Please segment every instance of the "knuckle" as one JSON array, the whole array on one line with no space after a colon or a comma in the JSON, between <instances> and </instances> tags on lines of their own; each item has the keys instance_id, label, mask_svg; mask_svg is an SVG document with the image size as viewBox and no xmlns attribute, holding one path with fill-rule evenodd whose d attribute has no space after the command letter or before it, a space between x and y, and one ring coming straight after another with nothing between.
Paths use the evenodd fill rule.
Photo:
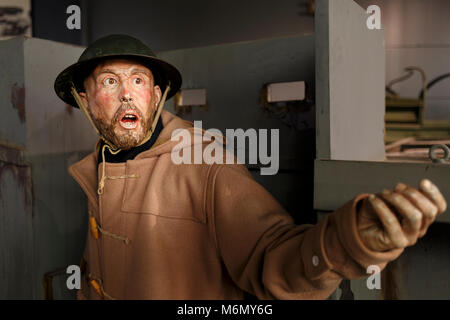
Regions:
<instances>
[{"instance_id":1,"label":"knuckle","mask_svg":"<svg viewBox=\"0 0 450 320\"><path fill-rule=\"evenodd\" d=\"M402 197L400 197L402 196L396 193L393 193L391 197L392 201L396 204L401 204Z\"/></svg>"},{"instance_id":2,"label":"knuckle","mask_svg":"<svg viewBox=\"0 0 450 320\"><path fill-rule=\"evenodd\" d=\"M405 194L414 199L417 199L419 196L418 191L415 189L410 187L406 189Z\"/></svg>"},{"instance_id":3,"label":"knuckle","mask_svg":"<svg viewBox=\"0 0 450 320\"><path fill-rule=\"evenodd\" d=\"M428 217L431 219L435 219L435 216L436 218L438 212L438 208L435 206L431 206L428 211Z\"/></svg>"},{"instance_id":4,"label":"knuckle","mask_svg":"<svg viewBox=\"0 0 450 320\"><path fill-rule=\"evenodd\" d=\"M397 225L396 224L397 221L395 217L393 217L390 216L386 218L386 223L393 228Z\"/></svg>"},{"instance_id":5,"label":"knuckle","mask_svg":"<svg viewBox=\"0 0 450 320\"><path fill-rule=\"evenodd\" d=\"M409 244L409 242L407 238L406 237L402 237L402 240L401 241L402 247L407 247Z\"/></svg>"},{"instance_id":6,"label":"knuckle","mask_svg":"<svg viewBox=\"0 0 450 320\"><path fill-rule=\"evenodd\" d=\"M379 209L385 209L385 206L384 201L380 200L382 199L377 198L376 197L373 201L374 206Z\"/></svg>"},{"instance_id":7,"label":"knuckle","mask_svg":"<svg viewBox=\"0 0 450 320\"><path fill-rule=\"evenodd\" d=\"M394 242L397 248L403 248L407 247L409 242L408 241L405 237L399 237L394 241L396 242Z\"/></svg>"},{"instance_id":8,"label":"knuckle","mask_svg":"<svg viewBox=\"0 0 450 320\"><path fill-rule=\"evenodd\" d=\"M421 212L417 210L415 210L410 214L409 219L412 223L417 224L422 220L423 216Z\"/></svg>"},{"instance_id":9,"label":"knuckle","mask_svg":"<svg viewBox=\"0 0 450 320\"><path fill-rule=\"evenodd\" d=\"M407 188L407 187L404 183L400 182L396 185L395 190L397 191L401 191Z\"/></svg>"}]
</instances>

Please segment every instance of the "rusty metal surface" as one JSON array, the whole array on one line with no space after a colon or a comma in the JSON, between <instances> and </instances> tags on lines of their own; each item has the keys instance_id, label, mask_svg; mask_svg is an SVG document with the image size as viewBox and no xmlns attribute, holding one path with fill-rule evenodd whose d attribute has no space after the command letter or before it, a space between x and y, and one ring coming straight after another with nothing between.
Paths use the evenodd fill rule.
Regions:
<instances>
[{"instance_id":1,"label":"rusty metal surface","mask_svg":"<svg viewBox=\"0 0 450 320\"><path fill-rule=\"evenodd\" d=\"M21 151L0 146L0 299L32 299L36 297L34 285L34 280L35 274L33 269L34 263L33 240L33 199L31 177L31 166L23 162Z\"/></svg>"},{"instance_id":2,"label":"rusty metal surface","mask_svg":"<svg viewBox=\"0 0 450 320\"><path fill-rule=\"evenodd\" d=\"M67 173L67 166L85 155L81 153L29 157L24 160L23 151L0 145L0 299L39 299L44 298L42 290L42 279L45 274L59 265L78 264L83 250L86 233L87 215L86 202L81 190ZM56 299L74 299L76 294L65 287L66 275L54 279L52 296Z\"/></svg>"},{"instance_id":3,"label":"rusty metal surface","mask_svg":"<svg viewBox=\"0 0 450 320\"><path fill-rule=\"evenodd\" d=\"M39 295L42 291L42 277L48 272L65 265L79 264L84 246L87 227L87 204L85 196L82 191L67 171L67 167L72 163L82 158L86 153L67 153L67 154L31 156L25 158L33 164L32 175L35 201L34 206L35 216L33 220L35 231L34 243L36 259L35 270L37 277L35 284L39 289ZM74 299L76 294L65 287L66 276L60 276L53 279L53 293L54 299Z\"/></svg>"},{"instance_id":4,"label":"rusty metal surface","mask_svg":"<svg viewBox=\"0 0 450 320\"><path fill-rule=\"evenodd\" d=\"M14 83L12 86L11 91L11 103L13 107L13 108L18 109L17 110L21 124L25 122L25 90L24 85L19 85L18 83Z\"/></svg>"},{"instance_id":5,"label":"rusty metal surface","mask_svg":"<svg viewBox=\"0 0 450 320\"><path fill-rule=\"evenodd\" d=\"M42 280L46 273L64 265L79 264L86 235L87 218L86 199L80 188L67 172L68 165L79 160L93 149L96 138L80 112L70 110L54 95L53 82L57 73L65 66L76 60L83 49L47 40L31 38L17 38L0 42L0 93L0 109L2 113L0 120L0 299L43 299ZM65 281L67 277L63 275L53 279L53 295L55 299L75 299L75 292L67 290Z\"/></svg>"},{"instance_id":6,"label":"rusty metal surface","mask_svg":"<svg viewBox=\"0 0 450 320\"><path fill-rule=\"evenodd\" d=\"M9 40L1 41L0 50L0 68L1 72L0 87L0 106L2 114L0 118L0 139L20 145L25 146L26 138L26 133L24 99L25 86L24 71L24 54L22 45L23 39L17 38Z\"/></svg>"}]
</instances>

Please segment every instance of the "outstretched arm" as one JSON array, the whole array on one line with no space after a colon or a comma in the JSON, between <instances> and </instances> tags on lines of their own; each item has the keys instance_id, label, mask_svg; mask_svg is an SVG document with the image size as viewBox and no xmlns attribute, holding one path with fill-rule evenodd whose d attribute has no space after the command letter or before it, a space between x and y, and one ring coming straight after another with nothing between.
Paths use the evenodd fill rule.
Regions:
<instances>
[{"instance_id":1,"label":"outstretched arm","mask_svg":"<svg viewBox=\"0 0 450 320\"><path fill-rule=\"evenodd\" d=\"M424 189L418 193L428 198L428 203L409 187L397 186L395 193L401 192L421 200L413 205L421 207L410 214L412 201L394 206L388 201L399 201L388 198L388 194L371 197L367 194L363 194L348 202L316 225L295 225L291 217L273 197L260 185L251 176L243 166L221 165L212 170L209 181L212 191L211 196L207 198L208 218L212 235L226 271L238 286L262 299L325 299L335 290L343 278L351 279L367 277L367 266L378 265L381 269L401 254L405 246L413 244L418 236L423 235L435 215L446 209L441 194L425 183ZM400 223L408 240L398 243L398 227L392 217L397 215L397 210L402 210L406 219ZM410 218L414 220L419 216L419 210L423 219L417 232L418 223L414 222L415 233L410 232Z\"/></svg>"}]
</instances>

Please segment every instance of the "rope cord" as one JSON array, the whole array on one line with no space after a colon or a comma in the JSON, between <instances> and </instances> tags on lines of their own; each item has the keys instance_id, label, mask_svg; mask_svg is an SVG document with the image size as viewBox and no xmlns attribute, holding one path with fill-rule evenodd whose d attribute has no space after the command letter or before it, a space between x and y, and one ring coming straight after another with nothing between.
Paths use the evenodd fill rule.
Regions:
<instances>
[{"instance_id":1,"label":"rope cord","mask_svg":"<svg viewBox=\"0 0 450 320\"><path fill-rule=\"evenodd\" d=\"M94 233L97 230L101 232L104 235L109 236L117 240L123 241L127 246L131 241L129 238L121 236L105 230L98 225L92 212L90 211L88 211L90 219L93 219L93 223L91 225L91 229ZM94 237L97 239L98 237L98 235Z\"/></svg>"},{"instance_id":2,"label":"rope cord","mask_svg":"<svg viewBox=\"0 0 450 320\"><path fill-rule=\"evenodd\" d=\"M82 101L80 96L79 95L79 94L75 88L75 86L72 82L71 85L71 92L76 102L79 107L83 112L88 119L94 129L99 136L103 139L103 137L95 125L86 107Z\"/></svg>"},{"instance_id":3,"label":"rope cord","mask_svg":"<svg viewBox=\"0 0 450 320\"><path fill-rule=\"evenodd\" d=\"M113 151L109 145L108 144L104 144L102 150L102 175L100 181L98 185L98 189L97 191L98 195L104 194L103 193L103 191L106 178L106 169L105 152L106 148L109 148L111 154L115 155L121 151L120 149Z\"/></svg>"},{"instance_id":4,"label":"rope cord","mask_svg":"<svg viewBox=\"0 0 450 320\"><path fill-rule=\"evenodd\" d=\"M139 175L133 174L134 175L129 175L113 176L106 176L106 179L109 180L127 179L130 178L139 178Z\"/></svg>"},{"instance_id":5,"label":"rope cord","mask_svg":"<svg viewBox=\"0 0 450 320\"><path fill-rule=\"evenodd\" d=\"M98 230L103 234L107 236L109 236L117 240L123 241L127 246L130 242L129 238L117 235L113 233L107 231L103 229L99 226L98 225Z\"/></svg>"}]
</instances>

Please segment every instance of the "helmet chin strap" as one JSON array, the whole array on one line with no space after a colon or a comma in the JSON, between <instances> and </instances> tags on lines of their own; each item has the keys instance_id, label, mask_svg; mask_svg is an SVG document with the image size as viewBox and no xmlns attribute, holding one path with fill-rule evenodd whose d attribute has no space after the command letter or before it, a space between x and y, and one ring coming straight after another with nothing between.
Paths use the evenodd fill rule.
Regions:
<instances>
[{"instance_id":1,"label":"helmet chin strap","mask_svg":"<svg viewBox=\"0 0 450 320\"><path fill-rule=\"evenodd\" d=\"M104 187L106 178L106 170L105 151L107 147L109 149L111 154L117 154L122 150L104 137L100 132L96 126L92 118L82 100L73 83L72 82L71 92L77 104L84 113L87 118L96 132L105 143L102 149L102 175L98 184L98 189L97 191L99 195L103 194ZM151 139L162 111L167 95L170 90L170 82L168 82L164 93L158 107L155 112L153 123L146 136L137 146L143 145L144 144Z\"/></svg>"},{"instance_id":2,"label":"helmet chin strap","mask_svg":"<svg viewBox=\"0 0 450 320\"><path fill-rule=\"evenodd\" d=\"M154 115L154 119L151 127L148 132L146 136L141 143L138 144L138 146L145 144L146 142L150 140L155 130L158 121L162 111L167 95L170 90L170 81L169 81L166 86L164 93L159 103Z\"/></svg>"}]
</instances>

